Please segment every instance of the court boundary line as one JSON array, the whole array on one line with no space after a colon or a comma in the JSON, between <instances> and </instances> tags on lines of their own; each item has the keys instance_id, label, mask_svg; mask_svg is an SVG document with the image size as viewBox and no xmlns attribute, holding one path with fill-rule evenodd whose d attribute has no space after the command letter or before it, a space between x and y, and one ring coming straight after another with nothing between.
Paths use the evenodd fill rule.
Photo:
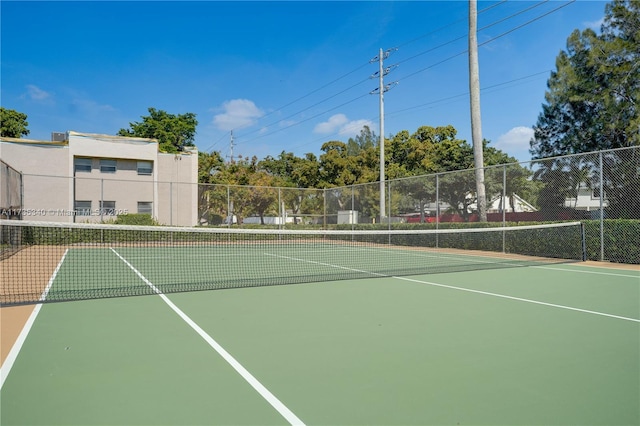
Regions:
<instances>
[{"instance_id":1,"label":"court boundary line","mask_svg":"<svg viewBox=\"0 0 640 426\"><path fill-rule=\"evenodd\" d=\"M304 426L304 423L287 407L263 385L243 366L213 338L175 304L138 270L114 249L109 249L121 260L146 284L183 320L202 338L261 396L283 417L292 425L297 425Z\"/></svg>"},{"instance_id":2,"label":"court boundary line","mask_svg":"<svg viewBox=\"0 0 640 426\"><path fill-rule=\"evenodd\" d=\"M557 308L574 311L612 318L634 322L640 323L640 319L638 319L610 314L602 312L590 310L563 305L512 296L502 294L483 291L448 285L403 277L394 276L390 278L431 285L439 287L447 288L495 297L513 300L535 304Z\"/></svg>"},{"instance_id":3,"label":"court boundary line","mask_svg":"<svg viewBox=\"0 0 640 426\"><path fill-rule=\"evenodd\" d=\"M265 255L314 264L353 271L354 272L366 273L378 277L382 277L396 279L439 287L451 289L501 298L529 303L562 309L618 319L623 320L640 323L640 319L621 316L563 305L556 304L501 294L455 286L410 278L406 277L389 275L378 273L337 265L286 256L278 255L270 253L265 253Z\"/></svg>"},{"instance_id":4,"label":"court boundary line","mask_svg":"<svg viewBox=\"0 0 640 426\"><path fill-rule=\"evenodd\" d=\"M0 389L2 389L6 379L10 373L13 366L20 352L43 305L43 303L37 303L24 325L21 331L0 368ZM42 293L39 300L44 301L52 285L60 270L69 250L70 249L66 249L61 259L57 265L48 282L46 287Z\"/></svg>"},{"instance_id":5,"label":"court boundary line","mask_svg":"<svg viewBox=\"0 0 640 426\"><path fill-rule=\"evenodd\" d=\"M552 270L556 271L571 272L590 274L599 275L613 276L629 278L640 278L640 275L631 275L619 273L582 270L565 269L560 267L556 268L545 266L533 266L534 268ZM589 267L591 266L586 266ZM621 270L624 271L626 270Z\"/></svg>"}]
</instances>

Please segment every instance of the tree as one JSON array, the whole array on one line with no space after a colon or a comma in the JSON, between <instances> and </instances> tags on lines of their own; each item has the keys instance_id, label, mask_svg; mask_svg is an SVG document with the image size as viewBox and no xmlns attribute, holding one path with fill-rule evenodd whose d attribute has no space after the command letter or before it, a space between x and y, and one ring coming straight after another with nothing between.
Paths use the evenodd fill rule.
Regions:
<instances>
[{"instance_id":1,"label":"tree","mask_svg":"<svg viewBox=\"0 0 640 426\"><path fill-rule=\"evenodd\" d=\"M251 214L262 216L272 213L279 213L282 204L294 218L320 216L328 212L334 216L338 210L357 210L362 217L373 218L379 216L379 193L376 189L379 157L376 138L366 127L359 135L348 142L330 141L322 145L323 154L318 158L313 154L306 154L304 159L284 151L277 157L268 156L262 161L242 159L225 164L219 153L199 154L199 182L211 184L200 189L202 222L213 223L233 212L241 219ZM438 127L421 126L413 133L404 130L389 138L385 146L388 176L392 179L391 211L399 213L421 212L425 221L426 205L436 200L436 173L440 178L439 198L450 205L453 212L468 220L476 211L477 199L474 174L474 154L472 146L465 141L458 139L456 129L450 125ZM514 209L515 194L532 198L537 194L527 179L532 173L517 165L510 165L507 170L507 193ZM497 168L487 173L486 186L487 195L493 200L503 195L503 168ZM488 166L499 164L516 163L515 159L493 147L485 140L483 144L483 156ZM461 170L467 173L446 173ZM279 191L267 188L278 186ZM248 185L259 187L254 191Z\"/></svg>"},{"instance_id":2,"label":"tree","mask_svg":"<svg viewBox=\"0 0 640 426\"><path fill-rule=\"evenodd\" d=\"M534 136L530 145L530 151L534 159L636 146L640 145L640 29L640 2L636 0L615 0L605 6L605 18L599 34L590 29L582 31L574 30L568 39L566 51L561 51L556 60L556 69L549 78L542 111L534 128ZM608 217L640 218L640 205L637 201L640 178L637 173L640 162L638 155L624 151L613 151L605 156L605 164L600 164L600 158L592 155L584 166L596 170L602 167L604 188L597 188L609 200ZM551 190L564 191L561 195L570 196L575 189L560 187L550 179L570 182L572 170L564 166L567 160L563 158L543 162L542 168L535 177L546 185L540 191L541 207L552 212L562 210L565 200L561 197L550 195Z\"/></svg>"},{"instance_id":3,"label":"tree","mask_svg":"<svg viewBox=\"0 0 640 426\"><path fill-rule=\"evenodd\" d=\"M5 137L19 138L27 135L31 132L28 129L27 115L17 111L0 107L0 136Z\"/></svg>"},{"instance_id":4,"label":"tree","mask_svg":"<svg viewBox=\"0 0 640 426\"><path fill-rule=\"evenodd\" d=\"M347 151L349 155L356 156L360 154L364 150L373 149L376 145L379 138L375 134L369 127L365 125L358 135L354 138L349 138L347 144Z\"/></svg>"},{"instance_id":5,"label":"tree","mask_svg":"<svg viewBox=\"0 0 640 426\"><path fill-rule=\"evenodd\" d=\"M292 186L298 188L313 188L317 187L319 180L319 169L320 165L315 155L311 153L306 154L304 158L297 157L292 153L283 152L276 158L268 156L263 160L259 162L259 167L271 174L278 177L284 181L286 186Z\"/></svg>"},{"instance_id":6,"label":"tree","mask_svg":"<svg viewBox=\"0 0 640 426\"><path fill-rule=\"evenodd\" d=\"M213 183L213 178L220 170L224 168L224 160L222 156L219 152L215 151L210 154L203 152L198 152L198 183Z\"/></svg>"},{"instance_id":7,"label":"tree","mask_svg":"<svg viewBox=\"0 0 640 426\"><path fill-rule=\"evenodd\" d=\"M259 167L280 180L285 187L282 192L282 201L287 209L289 209L293 215L294 223L298 224L298 216L306 211L314 213L320 211L322 191L307 188L317 188L320 179L319 174L320 163L315 155L311 153L307 153L304 158L297 157L292 153L283 152L276 158L268 156L259 163Z\"/></svg>"},{"instance_id":8,"label":"tree","mask_svg":"<svg viewBox=\"0 0 640 426\"><path fill-rule=\"evenodd\" d=\"M198 210L199 218L201 223L212 223L217 224L222 223L223 217L226 216L227 205L226 198L227 192L225 188L214 185L206 185L215 183L215 177L224 167L224 160L219 152L213 152L210 154L203 152L198 152L198 181L200 185L198 187L198 198L199 196Z\"/></svg>"},{"instance_id":9,"label":"tree","mask_svg":"<svg viewBox=\"0 0 640 426\"><path fill-rule=\"evenodd\" d=\"M602 154L603 167L603 175L604 193L609 203L606 209L606 216L610 218L640 219L640 150L621 150Z\"/></svg>"},{"instance_id":10,"label":"tree","mask_svg":"<svg viewBox=\"0 0 640 426\"><path fill-rule=\"evenodd\" d=\"M582 31L575 30L568 38L566 51L561 51L556 60L556 71L551 73L542 111L534 128L534 137L529 148L534 159L631 146L640 144L640 30L640 2L632 0L615 0L605 7L605 19L600 36L590 29Z\"/></svg>"},{"instance_id":11,"label":"tree","mask_svg":"<svg viewBox=\"0 0 640 426\"><path fill-rule=\"evenodd\" d=\"M260 224L265 225L264 217L269 213L275 215L279 215L278 197L279 193L278 187L280 182L275 178L262 170L257 170L250 176L249 187L249 200L250 206L249 213L256 214L260 217Z\"/></svg>"},{"instance_id":12,"label":"tree","mask_svg":"<svg viewBox=\"0 0 640 426\"><path fill-rule=\"evenodd\" d=\"M158 140L159 148L162 152L174 153L182 150L187 146L194 146L194 139L198 122L194 113L188 113L175 115L153 108L148 108L149 116L143 116L141 122L134 122L130 123L130 129L120 129L117 134L121 136L150 138Z\"/></svg>"}]
</instances>

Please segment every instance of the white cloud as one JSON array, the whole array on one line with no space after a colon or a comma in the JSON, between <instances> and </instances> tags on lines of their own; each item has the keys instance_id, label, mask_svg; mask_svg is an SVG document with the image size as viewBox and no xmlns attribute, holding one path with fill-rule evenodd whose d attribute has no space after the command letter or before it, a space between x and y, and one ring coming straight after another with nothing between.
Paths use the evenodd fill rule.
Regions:
<instances>
[{"instance_id":1,"label":"white cloud","mask_svg":"<svg viewBox=\"0 0 640 426\"><path fill-rule=\"evenodd\" d=\"M324 134L338 133L340 136L351 137L358 135L365 125L366 126L373 127L373 123L369 120L362 119L349 121L346 115L342 114L336 114L332 116L325 122L320 123L315 126L314 131L315 133Z\"/></svg>"},{"instance_id":2,"label":"white cloud","mask_svg":"<svg viewBox=\"0 0 640 426\"><path fill-rule=\"evenodd\" d=\"M42 89L35 85L30 84L26 86L28 92L22 97L26 97L33 101L44 103L53 101L52 94Z\"/></svg>"},{"instance_id":3,"label":"white cloud","mask_svg":"<svg viewBox=\"0 0 640 426\"><path fill-rule=\"evenodd\" d=\"M534 130L529 127L520 126L513 128L506 133L500 136L496 142L496 146L501 149L518 149L529 148L529 144L534 135Z\"/></svg>"},{"instance_id":4,"label":"white cloud","mask_svg":"<svg viewBox=\"0 0 640 426\"><path fill-rule=\"evenodd\" d=\"M257 119L263 116L264 112L256 106L254 102L246 99L234 99L223 103L222 108L224 112L214 116L213 123L218 129L226 131L248 127L256 123Z\"/></svg>"},{"instance_id":5,"label":"white cloud","mask_svg":"<svg viewBox=\"0 0 640 426\"><path fill-rule=\"evenodd\" d=\"M583 22L584 27L592 29L595 31L599 31L604 22L604 17L603 17L596 21L591 21Z\"/></svg>"},{"instance_id":6,"label":"white cloud","mask_svg":"<svg viewBox=\"0 0 640 426\"><path fill-rule=\"evenodd\" d=\"M79 98L75 98L70 102L69 106L69 110L73 112L82 112L88 114L101 114L107 112L112 112L117 111L111 105L105 104L100 104L97 102L89 99Z\"/></svg>"},{"instance_id":7,"label":"white cloud","mask_svg":"<svg viewBox=\"0 0 640 426\"><path fill-rule=\"evenodd\" d=\"M298 123L294 120L281 120L278 124L280 128L285 128L290 127Z\"/></svg>"},{"instance_id":8,"label":"white cloud","mask_svg":"<svg viewBox=\"0 0 640 426\"><path fill-rule=\"evenodd\" d=\"M342 114L337 114L330 117L328 121L317 124L314 129L315 133L325 134L334 133L348 122L346 115Z\"/></svg>"},{"instance_id":9,"label":"white cloud","mask_svg":"<svg viewBox=\"0 0 640 426\"><path fill-rule=\"evenodd\" d=\"M358 120L350 121L339 129L339 135L344 136L353 137L359 135L364 126L368 126L373 131L373 123L369 120L362 119Z\"/></svg>"}]
</instances>

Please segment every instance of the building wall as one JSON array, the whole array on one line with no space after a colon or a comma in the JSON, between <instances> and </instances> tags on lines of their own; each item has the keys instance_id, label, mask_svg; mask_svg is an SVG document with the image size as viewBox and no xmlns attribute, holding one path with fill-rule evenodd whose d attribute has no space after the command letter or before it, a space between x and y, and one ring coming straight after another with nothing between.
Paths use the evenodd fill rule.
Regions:
<instances>
[{"instance_id":1,"label":"building wall","mask_svg":"<svg viewBox=\"0 0 640 426\"><path fill-rule=\"evenodd\" d=\"M138 202L153 202L155 189L153 174L149 175L138 173L138 160L124 159L110 159L116 162L116 172L107 172L101 171L99 158L74 157L74 162L81 158L92 162L91 171L74 170L74 200L78 201L91 202L91 210L95 213L90 217L77 217L76 221L88 221L97 222L112 219L119 214L138 213ZM101 208L101 201L109 202L108 206L115 208L107 210Z\"/></svg>"},{"instance_id":2,"label":"building wall","mask_svg":"<svg viewBox=\"0 0 640 426\"><path fill-rule=\"evenodd\" d=\"M115 219L119 214L138 213L138 202L154 202L154 183L157 155L157 141L140 138L128 138L106 135L83 134L69 131L68 139L71 161L67 175L75 177L74 182L73 197L75 202L81 202L83 207L90 203L90 215L81 214L75 217L77 222L99 222ZM149 175L140 175L137 170L138 161L150 161L154 171ZM101 168L101 160L115 161L115 171L106 171ZM75 165L80 160L91 161L91 171L83 170ZM158 216L155 210L152 215ZM83 212L87 210L81 209L77 211ZM106 202L103 206L100 201Z\"/></svg>"},{"instance_id":3,"label":"building wall","mask_svg":"<svg viewBox=\"0 0 640 426\"><path fill-rule=\"evenodd\" d=\"M163 209L158 215L158 219L161 223L170 224L183 224L196 225L198 221L197 212L198 195L197 180L198 157L196 151L177 154L158 154L158 199L159 205L171 206L171 209Z\"/></svg>"},{"instance_id":4,"label":"building wall","mask_svg":"<svg viewBox=\"0 0 640 426\"><path fill-rule=\"evenodd\" d=\"M160 223L181 226L192 226L197 224L197 172L198 160L197 151L174 154L159 153L156 140L68 132L67 142L28 141L21 139L1 138L0 143L0 158L14 168L23 173L24 210L23 219L63 222L100 222L114 219L118 214L139 212L140 203L151 203L151 213ZM151 162L153 171L149 174L138 172L138 161ZM116 171L101 169L101 160L115 161ZM77 201L90 206L90 210L81 209L83 214L77 215ZM90 170L75 167L78 160L84 165L90 164Z\"/></svg>"},{"instance_id":5,"label":"building wall","mask_svg":"<svg viewBox=\"0 0 640 426\"><path fill-rule=\"evenodd\" d=\"M37 141L14 140L9 138L4 138L0 143L0 158L12 167L23 174L23 198L22 219L58 222L67 222L72 220L73 203L71 198L72 184L71 180L61 175L61 171L65 171L69 165L69 148L64 144L54 144Z\"/></svg>"},{"instance_id":6,"label":"building wall","mask_svg":"<svg viewBox=\"0 0 640 426\"><path fill-rule=\"evenodd\" d=\"M589 188L585 184L581 184L578 190L577 197L569 197L565 199L565 206L576 210L589 211L596 211L600 209L600 197L594 194L594 189ZM608 207L608 201L606 198L602 200L603 207Z\"/></svg>"}]
</instances>

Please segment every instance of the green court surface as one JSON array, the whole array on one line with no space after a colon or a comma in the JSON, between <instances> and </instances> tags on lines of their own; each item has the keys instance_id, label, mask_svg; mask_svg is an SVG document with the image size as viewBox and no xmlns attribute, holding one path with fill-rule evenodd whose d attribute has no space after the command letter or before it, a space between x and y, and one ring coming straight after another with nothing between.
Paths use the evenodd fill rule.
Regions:
<instances>
[{"instance_id":1,"label":"green court surface","mask_svg":"<svg viewBox=\"0 0 640 426\"><path fill-rule=\"evenodd\" d=\"M1 425L255 425L288 424L329 425L640 425L640 271L591 267L578 263L489 269L424 275L392 276L288 285L241 288L43 304L36 308L37 316L25 339L2 366ZM107 270L120 270L113 285L162 285L151 263L124 249L111 264L102 263ZM64 278L66 263L74 260L71 251L58 272ZM87 281L98 275L94 270L85 270ZM188 272L176 268L174 282ZM318 275L329 265L316 264ZM290 253L292 260L302 255Z\"/></svg>"}]
</instances>

